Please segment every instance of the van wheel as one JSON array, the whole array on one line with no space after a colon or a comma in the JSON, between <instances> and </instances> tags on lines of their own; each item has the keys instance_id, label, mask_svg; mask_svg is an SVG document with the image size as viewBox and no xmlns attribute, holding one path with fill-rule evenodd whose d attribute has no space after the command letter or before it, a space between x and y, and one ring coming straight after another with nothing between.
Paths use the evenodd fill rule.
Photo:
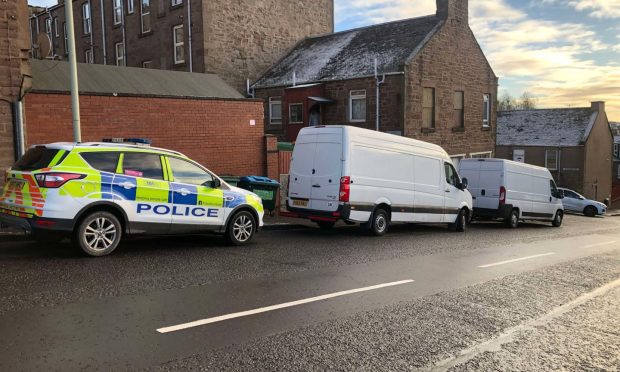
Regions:
<instances>
[{"instance_id":1,"label":"van wheel","mask_svg":"<svg viewBox=\"0 0 620 372\"><path fill-rule=\"evenodd\" d=\"M229 221L225 235L225 238L228 243L235 246L241 246L249 243L252 239L256 231L256 222L254 217L249 211L240 211L234 215Z\"/></svg>"},{"instance_id":2,"label":"van wheel","mask_svg":"<svg viewBox=\"0 0 620 372\"><path fill-rule=\"evenodd\" d=\"M327 221L316 221L317 224L321 230L328 230L332 229L335 225L335 222Z\"/></svg>"},{"instance_id":3,"label":"van wheel","mask_svg":"<svg viewBox=\"0 0 620 372\"><path fill-rule=\"evenodd\" d=\"M455 222L455 223L451 224L453 228L456 232L465 232L467 224L468 215L466 210L462 209L459 213Z\"/></svg>"},{"instance_id":4,"label":"van wheel","mask_svg":"<svg viewBox=\"0 0 620 372\"><path fill-rule=\"evenodd\" d=\"M508 228L512 228L514 229L518 228L519 222L519 212L517 209L513 209L508 219L505 220L505 224Z\"/></svg>"},{"instance_id":5,"label":"van wheel","mask_svg":"<svg viewBox=\"0 0 620 372\"><path fill-rule=\"evenodd\" d=\"M597 215L597 211L596 207L592 206L587 206L584 210L584 215L588 217L594 217Z\"/></svg>"},{"instance_id":6,"label":"van wheel","mask_svg":"<svg viewBox=\"0 0 620 372\"><path fill-rule=\"evenodd\" d=\"M382 209L378 209L373 213L372 217L370 229L371 234L375 236L382 236L386 234L388 230L389 226L389 219L388 215L386 211Z\"/></svg>"},{"instance_id":7,"label":"van wheel","mask_svg":"<svg viewBox=\"0 0 620 372\"><path fill-rule=\"evenodd\" d=\"M563 220L563 212L561 211L557 211L553 221L552 222L552 226L555 227L561 227Z\"/></svg>"},{"instance_id":8,"label":"van wheel","mask_svg":"<svg viewBox=\"0 0 620 372\"><path fill-rule=\"evenodd\" d=\"M122 227L117 217L111 213L107 212L96 212L89 215L81 221L78 227L75 231L75 235L74 240L84 253L90 256L97 257L108 255L114 251L120 242L122 235Z\"/></svg>"}]
</instances>

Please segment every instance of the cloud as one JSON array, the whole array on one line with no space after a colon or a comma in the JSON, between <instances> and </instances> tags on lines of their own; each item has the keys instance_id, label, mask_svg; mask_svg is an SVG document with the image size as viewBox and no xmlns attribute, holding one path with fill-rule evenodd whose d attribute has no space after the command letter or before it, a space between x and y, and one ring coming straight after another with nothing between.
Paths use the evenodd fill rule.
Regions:
<instances>
[{"instance_id":1,"label":"cloud","mask_svg":"<svg viewBox=\"0 0 620 372\"><path fill-rule=\"evenodd\" d=\"M572 7L576 10L588 13L590 17L602 19L603 18L620 18L620 0L541 0L534 0L530 2L530 7L541 7L547 5L563 5Z\"/></svg>"},{"instance_id":2,"label":"cloud","mask_svg":"<svg viewBox=\"0 0 620 372\"><path fill-rule=\"evenodd\" d=\"M602 51L619 52L618 59L620 63L620 45L607 45L592 26L575 22L564 22L556 20L534 19L525 12L512 6L505 0L470 0L470 25L500 80L501 88L509 88L512 95L518 96L526 89L535 96L541 107L589 106L589 102L595 100L606 100L611 119L620 117L620 66L597 61L596 53ZM357 25L363 25L435 13L435 0L412 1L408 0L336 0L337 22ZM620 9L620 0L542 0L545 4L561 2L577 9L590 11L593 17L602 16L601 11L609 15ZM536 6L543 6L538 0Z\"/></svg>"}]
</instances>

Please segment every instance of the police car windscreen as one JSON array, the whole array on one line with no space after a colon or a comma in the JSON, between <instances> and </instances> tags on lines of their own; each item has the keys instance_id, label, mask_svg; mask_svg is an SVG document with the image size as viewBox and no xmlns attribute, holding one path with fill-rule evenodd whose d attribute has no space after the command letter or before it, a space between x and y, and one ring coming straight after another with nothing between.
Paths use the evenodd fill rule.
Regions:
<instances>
[{"instance_id":1,"label":"police car windscreen","mask_svg":"<svg viewBox=\"0 0 620 372\"><path fill-rule=\"evenodd\" d=\"M50 149L43 147L36 147L28 150L15 164L12 168L13 170L22 171L30 171L39 169L46 168L54 158L60 150L56 149Z\"/></svg>"}]
</instances>

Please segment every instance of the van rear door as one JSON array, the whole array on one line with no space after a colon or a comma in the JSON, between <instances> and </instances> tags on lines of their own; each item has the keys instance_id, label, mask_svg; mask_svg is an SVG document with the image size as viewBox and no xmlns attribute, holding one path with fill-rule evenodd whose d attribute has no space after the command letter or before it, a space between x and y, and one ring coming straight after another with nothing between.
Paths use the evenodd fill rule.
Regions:
<instances>
[{"instance_id":1,"label":"van rear door","mask_svg":"<svg viewBox=\"0 0 620 372\"><path fill-rule=\"evenodd\" d=\"M503 179L503 162L493 161L479 161L480 165L478 188L478 194L476 197L476 208L496 210L499 208L500 190Z\"/></svg>"},{"instance_id":2,"label":"van rear door","mask_svg":"<svg viewBox=\"0 0 620 372\"><path fill-rule=\"evenodd\" d=\"M314 165L314 159L317 145L315 133L305 133L302 131L298 137L293 152L291 163L289 182L289 206L297 208L308 208L311 196L312 186L312 180Z\"/></svg>"}]
</instances>

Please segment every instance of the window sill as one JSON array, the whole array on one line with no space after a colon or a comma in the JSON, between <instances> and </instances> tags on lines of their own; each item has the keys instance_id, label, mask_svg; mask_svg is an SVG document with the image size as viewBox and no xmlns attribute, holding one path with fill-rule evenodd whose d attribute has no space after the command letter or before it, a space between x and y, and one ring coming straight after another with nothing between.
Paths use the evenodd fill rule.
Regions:
<instances>
[{"instance_id":1,"label":"window sill","mask_svg":"<svg viewBox=\"0 0 620 372\"><path fill-rule=\"evenodd\" d=\"M422 128L421 131L423 133L435 133L436 131L436 129L434 128Z\"/></svg>"},{"instance_id":2,"label":"window sill","mask_svg":"<svg viewBox=\"0 0 620 372\"><path fill-rule=\"evenodd\" d=\"M114 23L112 26L113 29L117 29L121 27L122 25L122 23Z\"/></svg>"},{"instance_id":3,"label":"window sill","mask_svg":"<svg viewBox=\"0 0 620 372\"><path fill-rule=\"evenodd\" d=\"M148 37L149 36L153 35L153 31L151 30L150 30L146 32L142 32L137 36L140 38Z\"/></svg>"},{"instance_id":4,"label":"window sill","mask_svg":"<svg viewBox=\"0 0 620 372\"><path fill-rule=\"evenodd\" d=\"M453 133L463 133L465 132L465 128L463 127L453 127L452 130Z\"/></svg>"},{"instance_id":5,"label":"window sill","mask_svg":"<svg viewBox=\"0 0 620 372\"><path fill-rule=\"evenodd\" d=\"M178 9L183 8L183 4L182 2L176 5L172 5L170 6L170 10L174 10Z\"/></svg>"},{"instance_id":6,"label":"window sill","mask_svg":"<svg viewBox=\"0 0 620 372\"><path fill-rule=\"evenodd\" d=\"M482 127L481 130L484 131L491 131L492 128L490 127Z\"/></svg>"},{"instance_id":7,"label":"window sill","mask_svg":"<svg viewBox=\"0 0 620 372\"><path fill-rule=\"evenodd\" d=\"M185 61L181 62L174 62L173 66L174 68L181 67L185 67L186 65Z\"/></svg>"},{"instance_id":8,"label":"window sill","mask_svg":"<svg viewBox=\"0 0 620 372\"><path fill-rule=\"evenodd\" d=\"M303 122L290 122L287 124L298 125L302 125L305 123Z\"/></svg>"}]
</instances>

